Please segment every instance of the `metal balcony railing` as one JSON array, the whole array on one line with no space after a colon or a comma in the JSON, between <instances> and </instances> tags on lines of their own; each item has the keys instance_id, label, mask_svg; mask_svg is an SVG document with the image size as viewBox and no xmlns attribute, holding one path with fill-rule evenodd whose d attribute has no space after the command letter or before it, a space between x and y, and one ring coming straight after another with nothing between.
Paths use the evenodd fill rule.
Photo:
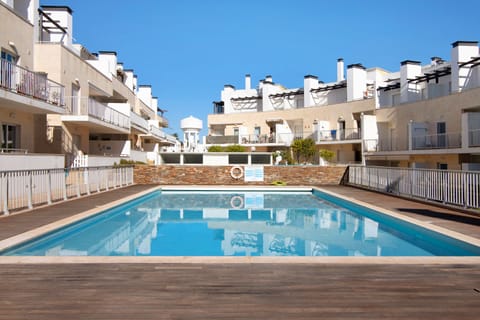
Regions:
<instances>
[{"instance_id":1,"label":"metal balcony railing","mask_svg":"<svg viewBox=\"0 0 480 320\"><path fill-rule=\"evenodd\" d=\"M316 141L318 142L327 141L340 141L353 140L357 140L361 139L361 131L357 128L346 128L348 129L334 130L321 130L317 131L314 135L316 137Z\"/></svg>"},{"instance_id":2,"label":"metal balcony railing","mask_svg":"<svg viewBox=\"0 0 480 320\"><path fill-rule=\"evenodd\" d=\"M0 86L6 90L37 99L59 107L65 108L64 93L64 87L58 83L48 79L46 73L33 72L3 59L0 59Z\"/></svg>"},{"instance_id":3,"label":"metal balcony railing","mask_svg":"<svg viewBox=\"0 0 480 320\"><path fill-rule=\"evenodd\" d=\"M146 132L150 131L149 130L149 125L147 120L143 118L139 115L133 112L130 113L131 121L131 125L134 126L134 125L140 129L144 130Z\"/></svg>"},{"instance_id":4,"label":"metal balcony railing","mask_svg":"<svg viewBox=\"0 0 480 320\"><path fill-rule=\"evenodd\" d=\"M468 135L468 139L469 147L480 147L480 129L472 129L474 130L469 130Z\"/></svg>"},{"instance_id":5,"label":"metal balcony railing","mask_svg":"<svg viewBox=\"0 0 480 320\"><path fill-rule=\"evenodd\" d=\"M417 136L412 136L412 150L438 149L459 148L461 147L461 133L446 133L444 134L433 134Z\"/></svg>"},{"instance_id":6,"label":"metal balcony railing","mask_svg":"<svg viewBox=\"0 0 480 320\"><path fill-rule=\"evenodd\" d=\"M130 117L108 106L93 99L89 98L88 111L89 116L91 116L100 120L107 123L120 127L124 129L130 129Z\"/></svg>"}]
</instances>

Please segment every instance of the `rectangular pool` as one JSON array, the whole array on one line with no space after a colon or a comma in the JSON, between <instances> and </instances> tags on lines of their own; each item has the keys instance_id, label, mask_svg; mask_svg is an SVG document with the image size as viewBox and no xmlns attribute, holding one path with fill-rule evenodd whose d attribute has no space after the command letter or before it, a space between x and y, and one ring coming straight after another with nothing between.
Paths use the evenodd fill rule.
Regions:
<instances>
[{"instance_id":1,"label":"rectangular pool","mask_svg":"<svg viewBox=\"0 0 480 320\"><path fill-rule=\"evenodd\" d=\"M3 251L0 255L35 256L480 256L479 247L427 229L317 190L307 191L281 191L275 190L237 190L186 190L156 191L68 226Z\"/></svg>"}]
</instances>

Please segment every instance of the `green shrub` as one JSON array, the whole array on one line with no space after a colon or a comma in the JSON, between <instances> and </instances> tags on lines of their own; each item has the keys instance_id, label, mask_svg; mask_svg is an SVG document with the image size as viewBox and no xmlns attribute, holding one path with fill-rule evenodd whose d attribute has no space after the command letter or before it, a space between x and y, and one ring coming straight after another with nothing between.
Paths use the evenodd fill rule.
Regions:
<instances>
[{"instance_id":1,"label":"green shrub","mask_svg":"<svg viewBox=\"0 0 480 320\"><path fill-rule=\"evenodd\" d=\"M214 145L212 147L211 145L208 149L208 152L223 152L224 150L224 148L220 146Z\"/></svg>"},{"instance_id":2,"label":"green shrub","mask_svg":"<svg viewBox=\"0 0 480 320\"><path fill-rule=\"evenodd\" d=\"M225 146L225 151L228 152L244 152L246 151L246 147L239 145L230 145L226 147Z\"/></svg>"}]
</instances>

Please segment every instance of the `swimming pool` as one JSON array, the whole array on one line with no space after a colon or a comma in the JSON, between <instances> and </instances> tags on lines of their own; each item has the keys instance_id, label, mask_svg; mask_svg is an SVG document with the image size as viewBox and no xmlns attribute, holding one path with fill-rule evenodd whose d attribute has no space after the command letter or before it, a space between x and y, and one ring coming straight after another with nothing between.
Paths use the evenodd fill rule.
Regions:
<instances>
[{"instance_id":1,"label":"swimming pool","mask_svg":"<svg viewBox=\"0 0 480 320\"><path fill-rule=\"evenodd\" d=\"M250 191L242 190L163 190L153 192L74 224L3 251L1 255L47 256L476 256L480 255L480 247L440 234L317 190L291 190L287 191L259 190Z\"/></svg>"}]
</instances>

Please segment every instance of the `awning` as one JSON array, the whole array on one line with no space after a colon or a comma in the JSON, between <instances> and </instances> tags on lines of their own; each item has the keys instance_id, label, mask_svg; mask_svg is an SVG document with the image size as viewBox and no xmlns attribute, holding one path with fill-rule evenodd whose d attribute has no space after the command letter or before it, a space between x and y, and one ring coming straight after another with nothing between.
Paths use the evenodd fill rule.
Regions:
<instances>
[{"instance_id":1,"label":"awning","mask_svg":"<svg viewBox=\"0 0 480 320\"><path fill-rule=\"evenodd\" d=\"M265 120L267 124L285 123L284 119L280 118L270 118Z\"/></svg>"}]
</instances>

